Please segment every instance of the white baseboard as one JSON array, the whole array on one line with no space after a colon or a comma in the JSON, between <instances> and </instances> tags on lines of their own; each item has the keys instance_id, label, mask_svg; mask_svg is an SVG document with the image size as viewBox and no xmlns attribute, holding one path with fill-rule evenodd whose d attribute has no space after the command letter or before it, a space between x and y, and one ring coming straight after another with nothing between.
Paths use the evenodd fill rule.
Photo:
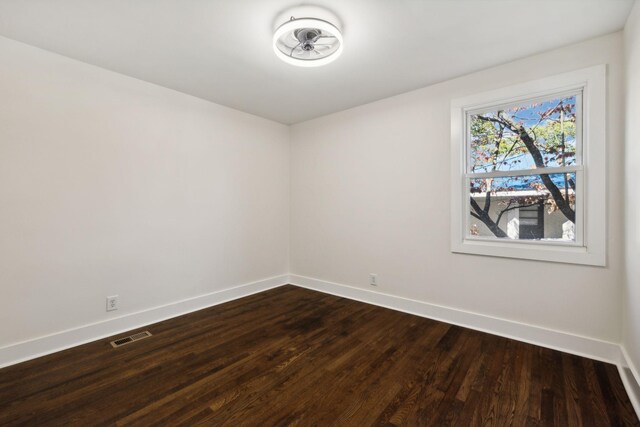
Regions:
<instances>
[{"instance_id":1,"label":"white baseboard","mask_svg":"<svg viewBox=\"0 0 640 427\"><path fill-rule=\"evenodd\" d=\"M290 283L302 287L347 298L428 318L541 346L589 358L619 365L622 357L620 348L618 344L531 325L443 306L437 305L378 292L296 275L290 275Z\"/></svg>"},{"instance_id":2,"label":"white baseboard","mask_svg":"<svg viewBox=\"0 0 640 427\"><path fill-rule=\"evenodd\" d=\"M440 321L561 351L617 365L624 386L636 412L640 418L640 374L630 358L624 346L614 343L499 318L396 296L379 292L321 280L297 275L289 275L289 283L302 287L407 313Z\"/></svg>"},{"instance_id":3,"label":"white baseboard","mask_svg":"<svg viewBox=\"0 0 640 427\"><path fill-rule=\"evenodd\" d=\"M0 348L0 368L66 349L185 314L281 286L288 283L313 290L392 309L529 343L617 365L623 382L636 412L640 415L640 377L625 348L613 343L508 320L382 293L297 275L283 275L226 289L103 321L13 344Z\"/></svg>"},{"instance_id":4,"label":"white baseboard","mask_svg":"<svg viewBox=\"0 0 640 427\"><path fill-rule=\"evenodd\" d=\"M624 346L621 346L622 359L618 367L623 383L635 410L640 418L640 377L639 372L633 362Z\"/></svg>"},{"instance_id":5,"label":"white baseboard","mask_svg":"<svg viewBox=\"0 0 640 427\"><path fill-rule=\"evenodd\" d=\"M282 275L218 291L141 311L59 332L29 340L13 344L0 348L0 368L100 339L205 308L216 305L287 284L290 276Z\"/></svg>"}]
</instances>

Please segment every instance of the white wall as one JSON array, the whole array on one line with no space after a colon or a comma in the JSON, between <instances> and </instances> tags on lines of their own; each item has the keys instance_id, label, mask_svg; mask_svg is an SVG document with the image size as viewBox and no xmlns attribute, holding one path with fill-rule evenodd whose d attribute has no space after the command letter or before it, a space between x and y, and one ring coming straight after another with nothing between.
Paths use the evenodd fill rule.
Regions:
<instances>
[{"instance_id":1,"label":"white wall","mask_svg":"<svg viewBox=\"0 0 640 427\"><path fill-rule=\"evenodd\" d=\"M622 340L631 362L635 367L637 376L640 368L640 193L638 189L640 184L640 3L636 2L625 27L626 73L626 107L625 182L626 215L625 220L626 255L626 287L623 300L624 306L624 331ZM640 382L640 377L635 379Z\"/></svg>"},{"instance_id":2,"label":"white wall","mask_svg":"<svg viewBox=\"0 0 640 427\"><path fill-rule=\"evenodd\" d=\"M622 171L619 165L623 162L622 75L622 34L617 33L511 63L293 126L291 132L292 149L291 168L291 273L367 289L614 342L619 342L621 326L620 310L623 257ZM604 268L455 254L450 253L449 182L450 102L455 98L602 63L609 64L608 90L609 196L609 231L608 266ZM368 273L378 273L379 288L368 286Z\"/></svg>"},{"instance_id":3,"label":"white wall","mask_svg":"<svg viewBox=\"0 0 640 427\"><path fill-rule=\"evenodd\" d=\"M289 131L288 127L6 39L0 37L0 292L0 347L9 344L265 278L288 273L289 183ZM105 296L119 293L121 310L105 313Z\"/></svg>"},{"instance_id":4,"label":"white wall","mask_svg":"<svg viewBox=\"0 0 640 427\"><path fill-rule=\"evenodd\" d=\"M623 188L622 39L620 32L307 122L288 127L5 39L0 37L0 287L0 346L119 316L288 272L368 289L368 273L378 273L377 291L614 342L620 341L623 270ZM461 255L449 253L449 141L450 99L600 63L609 63L609 260L606 268ZM629 284L640 284L640 271L634 264L640 252L640 227L633 226L640 204L629 203L626 228L638 239L628 239ZM640 286L630 287L625 343L638 361L640 314L630 308L640 306ZM630 22L627 29L630 53L628 80L638 68L638 25ZM630 130L627 142L627 183L639 168ZM116 313L105 313L105 296L119 293L122 308ZM640 109L629 96L629 113ZM629 87L638 92L638 80Z\"/></svg>"}]
</instances>

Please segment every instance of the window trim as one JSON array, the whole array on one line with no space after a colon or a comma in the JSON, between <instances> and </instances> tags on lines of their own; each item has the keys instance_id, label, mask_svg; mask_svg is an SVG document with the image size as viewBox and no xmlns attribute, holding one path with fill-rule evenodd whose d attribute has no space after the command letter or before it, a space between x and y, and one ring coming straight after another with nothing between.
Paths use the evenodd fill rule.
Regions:
<instances>
[{"instance_id":1,"label":"window trim","mask_svg":"<svg viewBox=\"0 0 640 427\"><path fill-rule=\"evenodd\" d=\"M458 253L602 266L606 265L607 192L606 147L606 64L587 68L452 100L451 113L451 252ZM575 173L580 175L576 196L582 207L576 206L576 233L580 226L581 241L576 242L510 241L467 236L466 229L468 222L468 204L466 188L466 180L472 176L467 169L467 113L513 105L524 101L577 92L582 91L582 122L578 129L581 134L580 162L575 168ZM538 174L540 170L532 169L531 173ZM552 173L553 168L547 168L548 173ZM513 170L505 173L513 176ZM570 167L562 167L564 172Z\"/></svg>"}]
</instances>

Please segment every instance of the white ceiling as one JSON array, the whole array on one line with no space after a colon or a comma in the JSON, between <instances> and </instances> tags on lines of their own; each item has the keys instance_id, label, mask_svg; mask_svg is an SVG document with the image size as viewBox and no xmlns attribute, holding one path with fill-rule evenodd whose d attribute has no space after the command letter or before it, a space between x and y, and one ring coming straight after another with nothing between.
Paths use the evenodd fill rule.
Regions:
<instances>
[{"instance_id":1,"label":"white ceiling","mask_svg":"<svg viewBox=\"0 0 640 427\"><path fill-rule=\"evenodd\" d=\"M525 56L622 29L634 0L314 0L313 4L327 8L341 18L345 45L344 53L337 61L320 68L298 68L282 62L273 53L271 39L276 17L302 2L286 0L0 0L0 35L33 45L89 63L286 124L295 123L421 87Z\"/></svg>"}]
</instances>

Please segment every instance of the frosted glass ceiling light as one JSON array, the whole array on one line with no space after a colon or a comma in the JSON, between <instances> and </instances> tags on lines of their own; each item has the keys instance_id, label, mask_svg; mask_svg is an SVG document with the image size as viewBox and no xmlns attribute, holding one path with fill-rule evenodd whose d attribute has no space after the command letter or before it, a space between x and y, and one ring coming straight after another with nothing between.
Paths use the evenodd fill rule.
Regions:
<instances>
[{"instance_id":1,"label":"frosted glass ceiling light","mask_svg":"<svg viewBox=\"0 0 640 427\"><path fill-rule=\"evenodd\" d=\"M292 16L290 20L281 25L275 30L273 38L273 47L277 57L290 64L305 67L313 67L328 64L339 57L343 49L343 40L342 35L338 27L326 20L315 18L296 18Z\"/></svg>"}]
</instances>

